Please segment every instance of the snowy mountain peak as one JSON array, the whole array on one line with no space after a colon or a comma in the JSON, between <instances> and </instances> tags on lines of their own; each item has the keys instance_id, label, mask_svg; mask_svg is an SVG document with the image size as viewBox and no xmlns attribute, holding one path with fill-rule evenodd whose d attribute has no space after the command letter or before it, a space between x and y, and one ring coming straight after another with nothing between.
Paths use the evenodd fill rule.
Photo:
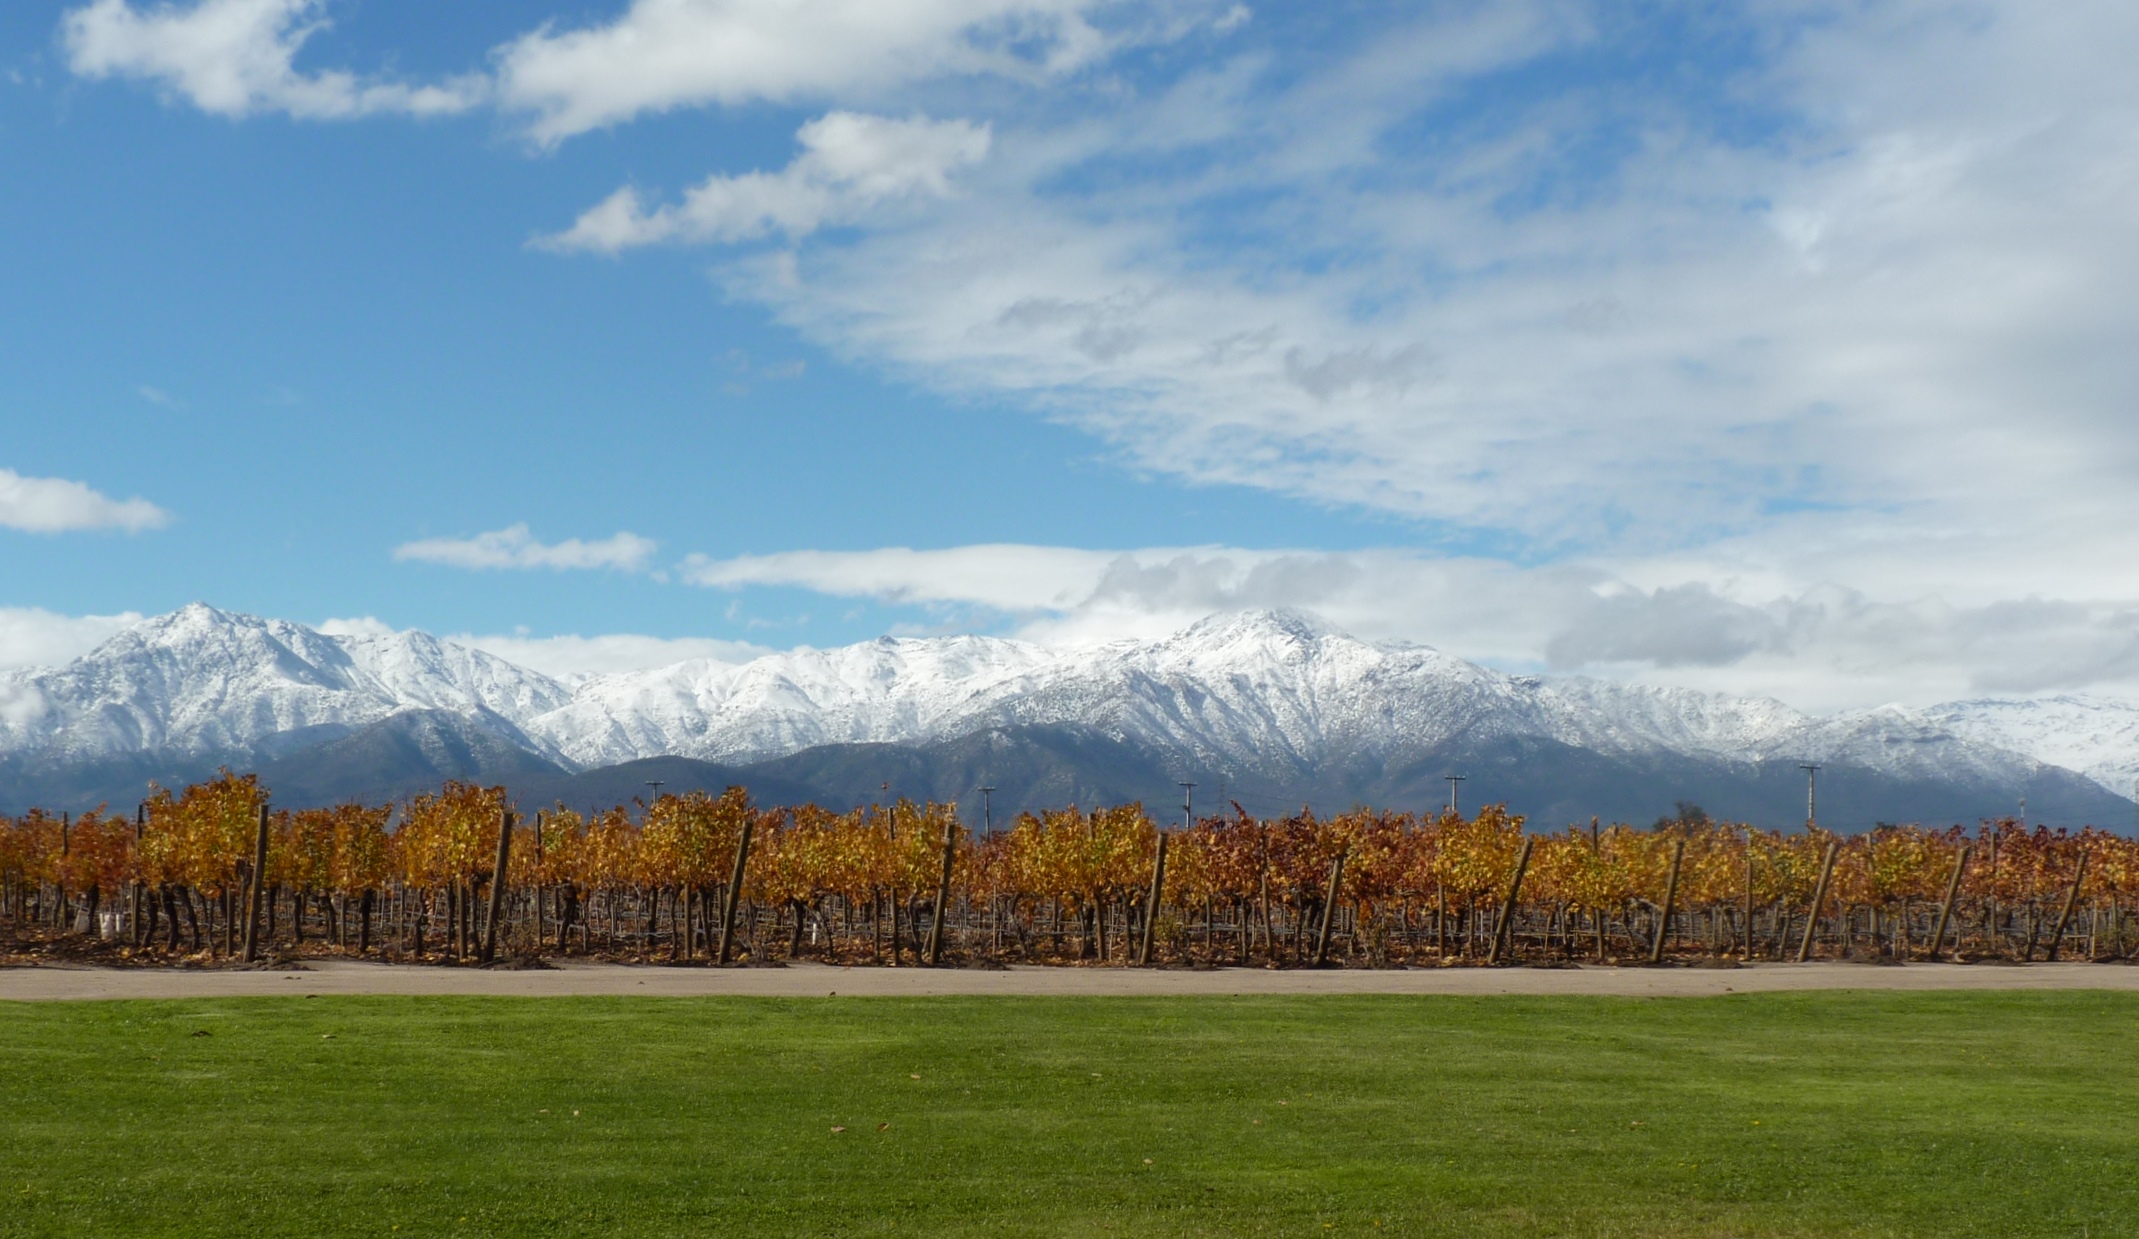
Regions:
<instances>
[{"instance_id":1,"label":"snowy mountain peak","mask_svg":"<svg viewBox=\"0 0 2139 1239\"><path fill-rule=\"evenodd\" d=\"M1171 643L1219 646L1243 642L1259 643L1286 642L1301 645L1311 645L1326 639L1357 640L1350 635L1312 612L1287 608L1271 608L1216 614L1200 619L1166 641Z\"/></svg>"},{"instance_id":2,"label":"snowy mountain peak","mask_svg":"<svg viewBox=\"0 0 2139 1239\"><path fill-rule=\"evenodd\" d=\"M571 694L556 682L492 656L419 633L332 637L300 624L225 611L196 603L135 625L63 668L20 670L0 680L0 755L61 760L153 751L246 753L277 736L314 728L353 728L407 709L443 708L462 713L493 712L517 722L566 704Z\"/></svg>"}]
</instances>

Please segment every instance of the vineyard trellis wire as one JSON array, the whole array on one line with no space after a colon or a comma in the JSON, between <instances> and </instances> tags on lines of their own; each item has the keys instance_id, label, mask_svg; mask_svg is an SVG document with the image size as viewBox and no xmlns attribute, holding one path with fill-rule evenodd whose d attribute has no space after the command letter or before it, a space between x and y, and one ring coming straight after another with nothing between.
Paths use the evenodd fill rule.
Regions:
<instances>
[{"instance_id":1,"label":"vineyard trellis wire","mask_svg":"<svg viewBox=\"0 0 2139 1239\"><path fill-rule=\"evenodd\" d=\"M260 943L279 958L315 952L414 962L567 955L644 960L1121 964L1381 967L1495 961L1791 960L1803 954L1858 959L2130 960L2139 950L2133 917L2139 842L2102 831L2027 829L2008 819L1969 829L1892 826L1849 837L1690 820L1535 832L1497 806L1466 816L1369 811L1263 819L1234 808L1167 831L1165 864L1157 865L1161 827L1139 804L1026 813L991 837L966 831L953 804L898 802L836 812L817 806L758 807L743 790L658 796L649 804L584 813L561 806L516 818L505 789L454 782L401 803L276 811L256 776L225 774L174 793L158 790L131 817L104 812L0 818L0 916L18 953L89 941L130 960L227 959L241 955L253 906ZM254 833L265 810L269 835L266 864L254 874Z\"/></svg>"}]
</instances>

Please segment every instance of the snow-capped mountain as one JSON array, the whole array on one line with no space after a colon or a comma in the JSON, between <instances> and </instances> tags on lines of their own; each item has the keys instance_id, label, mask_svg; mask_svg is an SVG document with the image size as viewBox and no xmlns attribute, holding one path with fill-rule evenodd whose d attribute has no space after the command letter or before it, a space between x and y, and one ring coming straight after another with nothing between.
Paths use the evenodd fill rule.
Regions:
<instances>
[{"instance_id":1,"label":"snow-capped mountain","mask_svg":"<svg viewBox=\"0 0 2139 1239\"><path fill-rule=\"evenodd\" d=\"M1581 679L1550 680L1505 675L1425 647L1367 644L1297 613L1253 612L1208 619L1166 639L1062 652L996 639L883 640L843 649L775 654L737 668L700 663L590 682L565 709L527 724L580 764L604 764L657 753L747 761L835 741L915 742L948 738L986 727L1082 725L1208 765L1277 777L1299 770L1396 762L1464 740L1532 736L1618 757L1668 753L1734 762L1795 761L1845 762L1905 777L1968 777L1980 781L2022 781L2041 763L1919 713L1892 707L1820 719L1775 701Z\"/></svg>"},{"instance_id":2,"label":"snow-capped mountain","mask_svg":"<svg viewBox=\"0 0 2139 1239\"><path fill-rule=\"evenodd\" d=\"M703 660L567 684L484 653L418 633L339 635L196 605L136 626L68 666L0 675L0 757L20 769L149 752L270 758L417 710L461 715L569 770L666 755L747 764L834 743L940 743L992 729L1073 726L1166 758L1276 787L1341 772L1354 781L1481 743L1546 743L1615 760L1680 759L1712 766L1815 761L1872 771L1894 780L2017 789L2061 763L2080 765L2114 792L2130 788L2131 762L2118 756L2139 739L2139 709L2072 697L2032 703L1966 702L1921 711L1890 707L1818 719L1776 701L1590 680L1509 676L1425 647L1365 643L1296 612L1254 612L1210 618L1163 640L1064 650L983 636L879 640L831 650L796 649L737 665Z\"/></svg>"},{"instance_id":3,"label":"snow-capped mountain","mask_svg":"<svg viewBox=\"0 0 2139 1239\"><path fill-rule=\"evenodd\" d=\"M2139 703L2078 694L2028 700L1988 699L1953 702L1928 708L1923 715L1976 742L2025 752L2052 764L2081 772L2107 790L2129 798L2139 783Z\"/></svg>"},{"instance_id":4,"label":"snow-capped mountain","mask_svg":"<svg viewBox=\"0 0 2139 1239\"><path fill-rule=\"evenodd\" d=\"M414 708L494 714L516 725L569 704L571 692L554 680L489 655L418 632L331 637L300 624L229 613L196 603L174 613L146 620L63 668L20 670L0 675L0 754L62 762L153 750L188 753L272 751L280 738L347 731Z\"/></svg>"},{"instance_id":5,"label":"snow-capped mountain","mask_svg":"<svg viewBox=\"0 0 2139 1239\"><path fill-rule=\"evenodd\" d=\"M658 754L747 761L782 755L821 744L851 742L911 742L969 731L975 695L1046 663L1056 655L1037 645L995 638L962 636L931 639L884 639L828 650L803 649L770 655L739 666L700 659L650 671L590 678L579 684L571 702L526 724L579 766L599 766Z\"/></svg>"}]
</instances>

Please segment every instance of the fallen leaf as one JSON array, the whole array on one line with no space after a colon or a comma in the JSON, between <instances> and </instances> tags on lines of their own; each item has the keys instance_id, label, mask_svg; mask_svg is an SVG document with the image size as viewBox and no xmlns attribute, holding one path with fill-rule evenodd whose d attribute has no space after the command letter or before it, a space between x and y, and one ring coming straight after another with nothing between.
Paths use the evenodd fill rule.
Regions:
<instances>
[{"instance_id":1,"label":"fallen leaf","mask_svg":"<svg viewBox=\"0 0 2139 1239\"><path fill-rule=\"evenodd\" d=\"M330 1033L321 1034L321 1039L334 1039L335 1034Z\"/></svg>"},{"instance_id":2,"label":"fallen leaf","mask_svg":"<svg viewBox=\"0 0 2139 1239\"><path fill-rule=\"evenodd\" d=\"M911 1074L910 1078L914 1080L920 1080L922 1077L918 1074Z\"/></svg>"},{"instance_id":3,"label":"fallen leaf","mask_svg":"<svg viewBox=\"0 0 2139 1239\"><path fill-rule=\"evenodd\" d=\"M878 1125L877 1130L881 1132L888 1129L890 1125L888 1122L883 1122Z\"/></svg>"},{"instance_id":4,"label":"fallen leaf","mask_svg":"<svg viewBox=\"0 0 2139 1239\"><path fill-rule=\"evenodd\" d=\"M834 1133L843 1133L848 1129L842 1125L834 1125L829 1129Z\"/></svg>"},{"instance_id":5,"label":"fallen leaf","mask_svg":"<svg viewBox=\"0 0 2139 1239\"><path fill-rule=\"evenodd\" d=\"M1149 1158L1143 1158L1143 1164L1148 1165L1153 1165L1153 1159Z\"/></svg>"}]
</instances>

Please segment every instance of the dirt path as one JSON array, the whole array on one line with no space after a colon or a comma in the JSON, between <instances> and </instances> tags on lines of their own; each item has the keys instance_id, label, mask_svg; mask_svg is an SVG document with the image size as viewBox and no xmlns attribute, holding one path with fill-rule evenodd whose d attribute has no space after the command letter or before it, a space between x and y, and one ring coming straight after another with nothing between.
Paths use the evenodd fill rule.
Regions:
<instances>
[{"instance_id":1,"label":"dirt path","mask_svg":"<svg viewBox=\"0 0 2139 1239\"><path fill-rule=\"evenodd\" d=\"M548 970L504 971L385 965L345 961L313 961L302 971L232 971L45 967L0 969L0 1001L369 994L553 996L592 995L696 996L1163 995L1362 994L1713 996L1737 992L1827 989L1946 990L2139 989L2139 967L2060 963L2016 966L1921 964L1902 967L1824 963L1758 965L1740 968L1650 968L1344 970L1320 972L1243 969L1184 971L1018 967L1002 971L846 968L812 965L741 969L567 964Z\"/></svg>"}]
</instances>

